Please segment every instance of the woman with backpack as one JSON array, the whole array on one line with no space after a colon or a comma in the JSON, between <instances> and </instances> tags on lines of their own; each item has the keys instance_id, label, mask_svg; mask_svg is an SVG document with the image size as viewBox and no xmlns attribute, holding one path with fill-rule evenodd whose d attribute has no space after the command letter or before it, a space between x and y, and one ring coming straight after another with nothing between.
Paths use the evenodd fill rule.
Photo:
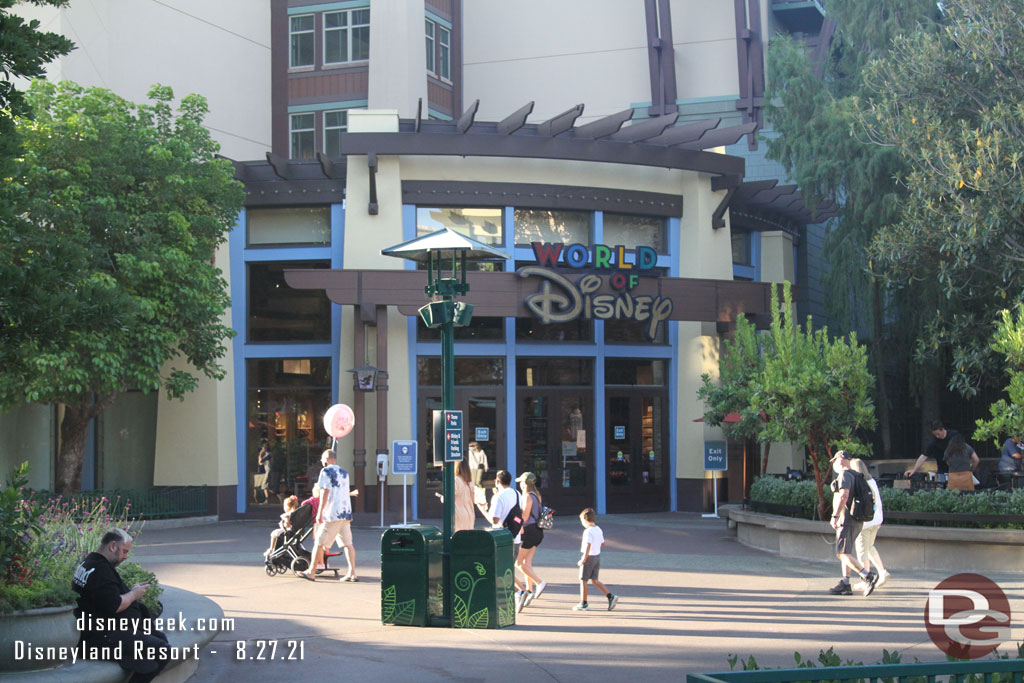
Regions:
<instances>
[{"instance_id":1,"label":"woman with backpack","mask_svg":"<svg viewBox=\"0 0 1024 683\"><path fill-rule=\"evenodd\" d=\"M522 491L522 508L523 512L522 543L516 565L526 577L526 593L516 606L520 611L541 595L548 583L540 579L533 567L533 557L545 534L538 524L542 511L542 497L536 485L537 479L533 472L524 472L517 479Z\"/></svg>"},{"instance_id":2,"label":"woman with backpack","mask_svg":"<svg viewBox=\"0 0 1024 683\"><path fill-rule=\"evenodd\" d=\"M880 587L889 579L889 574L885 569L879 554L875 546L875 539L878 531L883 521L883 509L881 496L877 483L873 478L863 460L856 458L850 461L851 469L863 476L871 492L874 503L874 513L871 520L863 522L862 529L855 542L855 547L858 559L865 569L870 571L873 563L877 568L877 577L876 588Z\"/></svg>"}]
</instances>

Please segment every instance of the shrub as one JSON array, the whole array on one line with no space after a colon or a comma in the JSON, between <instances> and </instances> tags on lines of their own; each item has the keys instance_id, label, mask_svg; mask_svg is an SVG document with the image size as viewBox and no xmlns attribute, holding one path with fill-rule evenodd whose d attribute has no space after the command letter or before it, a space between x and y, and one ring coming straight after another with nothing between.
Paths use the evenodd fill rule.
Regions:
<instances>
[{"instance_id":1,"label":"shrub","mask_svg":"<svg viewBox=\"0 0 1024 683\"><path fill-rule=\"evenodd\" d=\"M155 574L146 570L137 563L127 561L119 565L117 570L125 584L130 587L136 583L149 581L150 585L140 601L146 606L153 617L159 616L162 611L162 605L158 600L163 591L163 587L159 585Z\"/></svg>"}]
</instances>

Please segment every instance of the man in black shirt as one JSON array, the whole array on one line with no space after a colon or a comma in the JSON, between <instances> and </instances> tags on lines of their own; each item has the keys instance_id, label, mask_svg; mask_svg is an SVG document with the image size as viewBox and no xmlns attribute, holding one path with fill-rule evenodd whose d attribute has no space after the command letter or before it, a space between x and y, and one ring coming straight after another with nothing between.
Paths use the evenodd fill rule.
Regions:
<instances>
[{"instance_id":1,"label":"man in black shirt","mask_svg":"<svg viewBox=\"0 0 1024 683\"><path fill-rule=\"evenodd\" d=\"M83 631L83 639L90 647L107 648L115 655L122 668L134 672L133 683L144 683L155 678L167 664L169 657L168 640L162 632L153 629L150 611L139 601L150 584L138 582L129 589L115 569L131 552L132 537L121 529L115 529L104 534L99 549L87 555L75 571L71 586L79 594L76 615ZM140 650L157 656L139 655Z\"/></svg>"},{"instance_id":2,"label":"man in black shirt","mask_svg":"<svg viewBox=\"0 0 1024 683\"><path fill-rule=\"evenodd\" d=\"M915 474L928 458L936 459L939 474L947 474L949 470L948 463L944 460L944 455L951 438L960 432L950 429L946 429L941 421L933 421L930 427L933 437L924 448L924 453L920 455L913 467L905 472L905 476L908 478Z\"/></svg>"}]
</instances>

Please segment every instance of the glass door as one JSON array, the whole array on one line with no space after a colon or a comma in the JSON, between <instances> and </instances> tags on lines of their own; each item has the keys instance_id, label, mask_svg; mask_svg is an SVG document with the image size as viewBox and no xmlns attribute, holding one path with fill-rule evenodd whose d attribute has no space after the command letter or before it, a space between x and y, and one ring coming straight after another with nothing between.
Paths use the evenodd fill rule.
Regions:
<instances>
[{"instance_id":1,"label":"glass door","mask_svg":"<svg viewBox=\"0 0 1024 683\"><path fill-rule=\"evenodd\" d=\"M492 487L496 470L506 468L504 427L505 423L504 397L493 387L479 388L461 387L455 390L454 409L463 411L463 444L475 441L486 454L489 466L484 481L485 486ZM443 408L439 389L423 390L419 399L419 450L425 455L421 458L418 477L419 490L418 511L420 518L439 519L442 515L442 505L437 495L442 492L442 466L434 464L432 436L432 412Z\"/></svg>"},{"instance_id":2,"label":"glass door","mask_svg":"<svg viewBox=\"0 0 1024 683\"><path fill-rule=\"evenodd\" d=\"M648 390L634 390L612 391L607 392L606 421L606 436L607 508L609 512L663 511L668 508L669 486L666 456L668 428L665 413L666 398L659 393Z\"/></svg>"},{"instance_id":3,"label":"glass door","mask_svg":"<svg viewBox=\"0 0 1024 683\"><path fill-rule=\"evenodd\" d=\"M592 434L590 415L591 396L582 392L550 389L523 389L519 391L518 473L529 471L537 475L539 488L545 505L560 510L565 514L594 504L592 453Z\"/></svg>"}]
</instances>

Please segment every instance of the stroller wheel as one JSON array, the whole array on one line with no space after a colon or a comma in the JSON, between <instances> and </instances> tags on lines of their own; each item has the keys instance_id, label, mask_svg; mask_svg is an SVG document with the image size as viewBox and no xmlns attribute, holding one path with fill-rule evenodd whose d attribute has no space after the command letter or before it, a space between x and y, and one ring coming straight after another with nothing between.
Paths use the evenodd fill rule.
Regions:
<instances>
[{"instance_id":1,"label":"stroller wheel","mask_svg":"<svg viewBox=\"0 0 1024 683\"><path fill-rule=\"evenodd\" d=\"M293 573L298 574L307 570L309 566L309 561L306 557L299 556L294 559L291 564L291 569Z\"/></svg>"},{"instance_id":2,"label":"stroller wheel","mask_svg":"<svg viewBox=\"0 0 1024 683\"><path fill-rule=\"evenodd\" d=\"M287 572L288 571L288 567L282 564L280 565L276 565L276 570L277 574L283 574Z\"/></svg>"},{"instance_id":3,"label":"stroller wheel","mask_svg":"<svg viewBox=\"0 0 1024 683\"><path fill-rule=\"evenodd\" d=\"M271 563L266 561L265 565L265 569L268 576L274 576L279 573L278 568Z\"/></svg>"}]
</instances>

